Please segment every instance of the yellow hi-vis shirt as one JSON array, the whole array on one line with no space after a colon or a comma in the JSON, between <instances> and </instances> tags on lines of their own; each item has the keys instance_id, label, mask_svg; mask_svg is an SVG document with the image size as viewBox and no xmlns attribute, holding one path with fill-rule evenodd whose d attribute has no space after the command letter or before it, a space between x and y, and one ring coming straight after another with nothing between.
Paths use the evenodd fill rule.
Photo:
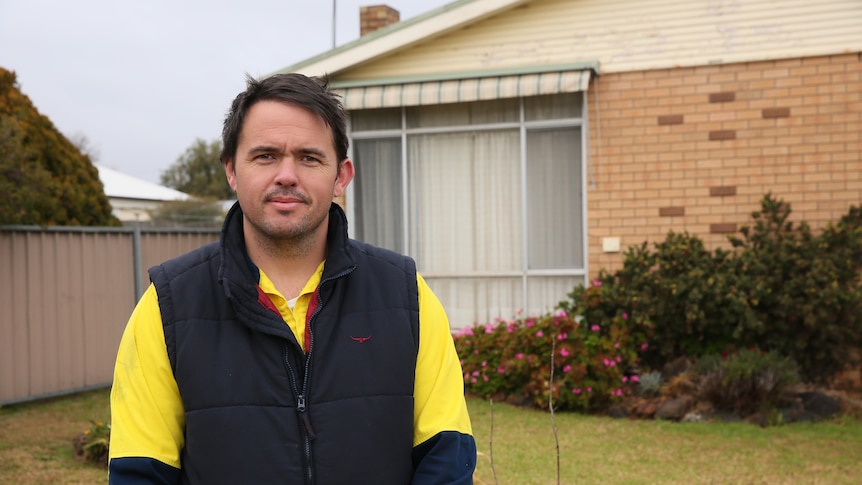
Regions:
<instances>
[{"instance_id":1,"label":"yellow hi-vis shirt","mask_svg":"<svg viewBox=\"0 0 862 485\"><path fill-rule=\"evenodd\" d=\"M170 365L155 287L151 283L132 313L122 337L116 361L111 396L112 425L110 458L148 457L176 468L181 468L180 454L184 444L185 419L182 400ZM414 388L414 446L418 446L444 430L473 435L464 399L463 376L452 338L447 316L441 304L422 277L417 274L420 321L420 334ZM306 313L312 295L320 282L324 266L323 262L302 289L292 309L267 276L260 270L259 286L269 297L302 346L304 339Z\"/></svg>"}]
</instances>

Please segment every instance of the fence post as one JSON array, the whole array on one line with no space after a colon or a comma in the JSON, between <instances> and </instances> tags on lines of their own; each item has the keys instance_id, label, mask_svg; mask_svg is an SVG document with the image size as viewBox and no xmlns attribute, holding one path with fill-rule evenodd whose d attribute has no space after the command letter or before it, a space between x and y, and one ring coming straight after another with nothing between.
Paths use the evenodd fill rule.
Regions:
<instances>
[{"instance_id":1,"label":"fence post","mask_svg":"<svg viewBox=\"0 0 862 485\"><path fill-rule=\"evenodd\" d=\"M143 290L141 282L142 274L141 242L141 231L139 227L135 227L133 233L133 271L134 279L135 303L139 300L143 294Z\"/></svg>"}]
</instances>

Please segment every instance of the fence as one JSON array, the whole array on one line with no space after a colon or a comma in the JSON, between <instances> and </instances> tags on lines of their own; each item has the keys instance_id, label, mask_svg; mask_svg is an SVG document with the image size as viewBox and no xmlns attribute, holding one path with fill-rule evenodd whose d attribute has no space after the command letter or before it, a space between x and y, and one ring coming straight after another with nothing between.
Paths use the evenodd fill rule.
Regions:
<instances>
[{"instance_id":1,"label":"fence","mask_svg":"<svg viewBox=\"0 0 862 485\"><path fill-rule=\"evenodd\" d=\"M218 230L64 227L50 228L0 226L0 404L10 404L110 385L119 340L134 305L149 283L146 268L218 239Z\"/></svg>"}]
</instances>

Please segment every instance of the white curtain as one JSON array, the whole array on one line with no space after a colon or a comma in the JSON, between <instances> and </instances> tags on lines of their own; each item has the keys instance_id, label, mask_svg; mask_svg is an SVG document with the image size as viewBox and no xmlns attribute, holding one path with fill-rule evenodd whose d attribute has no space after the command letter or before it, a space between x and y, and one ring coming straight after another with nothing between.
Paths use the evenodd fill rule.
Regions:
<instances>
[{"instance_id":1,"label":"white curtain","mask_svg":"<svg viewBox=\"0 0 862 485\"><path fill-rule=\"evenodd\" d=\"M583 204L581 173L580 128L570 127L528 131L527 138L528 234L529 269L571 269L584 267L582 244L583 238L582 218Z\"/></svg>"},{"instance_id":2,"label":"white curtain","mask_svg":"<svg viewBox=\"0 0 862 485\"><path fill-rule=\"evenodd\" d=\"M402 253L406 251L403 240L403 204L402 183L401 144L400 138L358 140L354 142L354 160L356 171L354 183L354 220L356 239Z\"/></svg>"},{"instance_id":3,"label":"white curtain","mask_svg":"<svg viewBox=\"0 0 862 485\"><path fill-rule=\"evenodd\" d=\"M423 271L431 273L463 273L520 271L523 265L523 226L519 139L517 130L457 133L412 136L408 138L408 173L410 177L411 237L411 251Z\"/></svg>"}]
</instances>

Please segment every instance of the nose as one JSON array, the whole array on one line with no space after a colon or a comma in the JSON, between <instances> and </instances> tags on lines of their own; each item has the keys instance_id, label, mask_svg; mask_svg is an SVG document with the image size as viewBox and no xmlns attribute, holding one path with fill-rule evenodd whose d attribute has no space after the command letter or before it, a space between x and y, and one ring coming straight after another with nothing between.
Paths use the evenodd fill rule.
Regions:
<instances>
[{"instance_id":1,"label":"nose","mask_svg":"<svg viewBox=\"0 0 862 485\"><path fill-rule=\"evenodd\" d=\"M291 186L296 185L298 181L297 174L297 164L294 158L290 156L283 156L277 167L277 171L274 182L278 185L287 186Z\"/></svg>"}]
</instances>

